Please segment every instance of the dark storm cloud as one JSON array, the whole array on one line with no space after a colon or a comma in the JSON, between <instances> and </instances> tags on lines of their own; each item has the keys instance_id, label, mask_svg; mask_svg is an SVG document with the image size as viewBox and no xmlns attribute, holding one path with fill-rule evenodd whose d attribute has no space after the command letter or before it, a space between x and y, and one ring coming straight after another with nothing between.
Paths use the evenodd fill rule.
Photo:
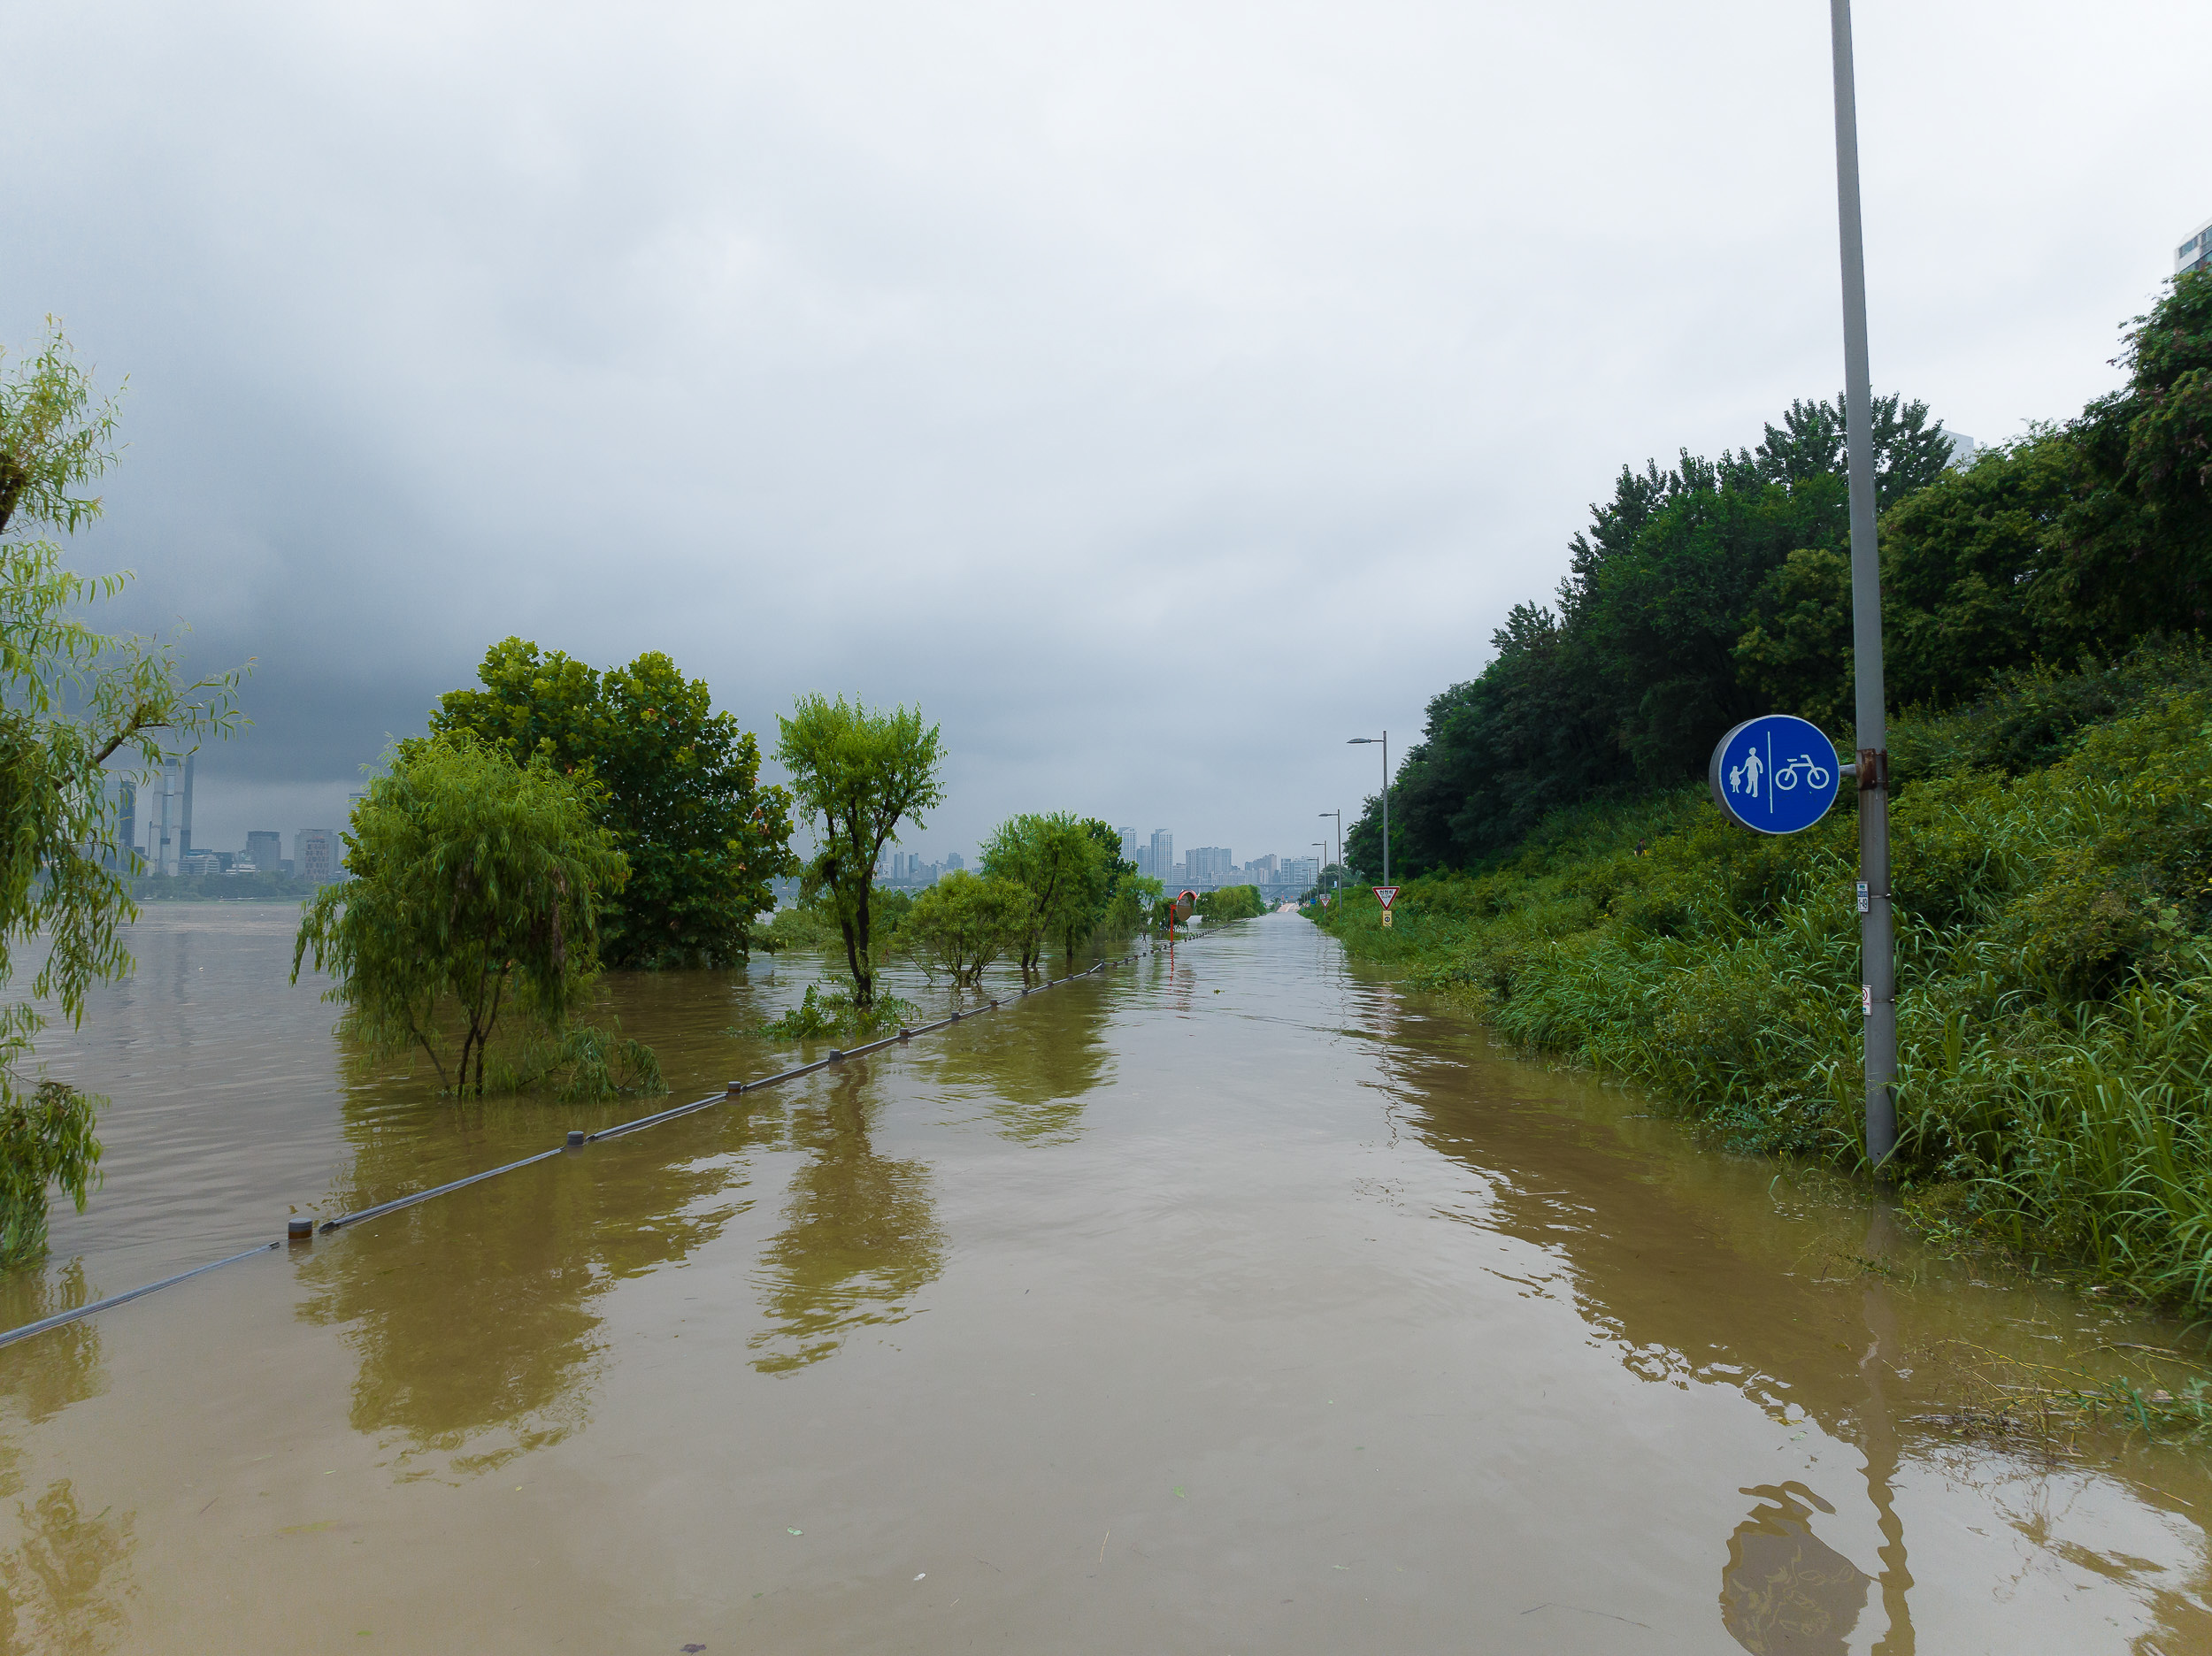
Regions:
<instances>
[{"instance_id":1,"label":"dark storm cloud","mask_svg":"<svg viewBox=\"0 0 2212 1656\"><path fill-rule=\"evenodd\" d=\"M130 612L148 627L188 620L196 662L255 660L252 733L204 762L202 841L231 842L262 814L338 813L359 768L511 632L603 663L664 648L758 730L803 688L918 702L946 726L954 794L921 846L967 845L1009 809L1066 806L1248 852L1302 849L1317 812L1373 789L1365 730L1410 737L1429 694L1478 671L1508 606L1549 594L1573 530L1623 461L1746 441L1791 395L1832 394L1839 378L1824 10L1640 7L695 7L54 8L10 22L11 167L0 180L0 339L20 342L50 309L108 372L131 372L127 457L79 564L140 570ZM1877 375L1985 440L2069 410L2109 381L2115 325L2150 295L2169 243L2208 212L2188 136L2208 25L2197 9L1860 7Z\"/></svg>"}]
</instances>

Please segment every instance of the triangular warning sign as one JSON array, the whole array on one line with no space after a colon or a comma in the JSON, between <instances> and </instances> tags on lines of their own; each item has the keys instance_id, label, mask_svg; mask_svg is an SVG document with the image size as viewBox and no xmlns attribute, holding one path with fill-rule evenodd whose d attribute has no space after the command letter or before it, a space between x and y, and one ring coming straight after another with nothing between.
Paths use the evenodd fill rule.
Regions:
<instances>
[{"instance_id":1,"label":"triangular warning sign","mask_svg":"<svg viewBox=\"0 0 2212 1656\"><path fill-rule=\"evenodd\" d=\"M1396 886L1379 886L1372 888L1384 908L1389 908L1401 888Z\"/></svg>"}]
</instances>

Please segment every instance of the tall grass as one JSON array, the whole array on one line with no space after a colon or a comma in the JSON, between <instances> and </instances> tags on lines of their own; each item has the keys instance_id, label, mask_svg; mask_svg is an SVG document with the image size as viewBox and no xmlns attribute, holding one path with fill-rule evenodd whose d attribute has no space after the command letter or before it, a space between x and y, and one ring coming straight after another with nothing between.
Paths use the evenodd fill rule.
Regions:
<instances>
[{"instance_id":1,"label":"tall grass","mask_svg":"<svg viewBox=\"0 0 2212 1656\"><path fill-rule=\"evenodd\" d=\"M2052 1266L2079 1267L2158 1299L2212 1303L2212 663L2196 646L2169 646L2076 673L2023 672L1960 713L1901 721L1893 748L1899 780L1893 818L1900 934L1899 1177L1925 1223L1979 1236ZM1322 919L1358 955L1402 965L1417 985L1467 997L1510 1040L1632 1078L1730 1149L1812 1154L1860 1168L1863 1088L1854 801L1847 795L1816 829L1786 841L1755 838L1724 824L1700 790L1559 814L1497 867L1410 881L1386 932L1373 901L1355 895Z\"/></svg>"}]
</instances>

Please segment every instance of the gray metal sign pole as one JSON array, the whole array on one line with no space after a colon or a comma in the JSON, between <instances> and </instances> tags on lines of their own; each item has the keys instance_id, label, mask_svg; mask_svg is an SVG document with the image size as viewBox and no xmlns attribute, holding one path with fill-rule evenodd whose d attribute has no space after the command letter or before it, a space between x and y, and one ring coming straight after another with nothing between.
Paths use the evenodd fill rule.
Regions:
<instances>
[{"instance_id":1,"label":"gray metal sign pole","mask_svg":"<svg viewBox=\"0 0 2212 1656\"><path fill-rule=\"evenodd\" d=\"M1877 1165L1891 1154L1897 1136L1893 1086L1897 1057L1894 934L1891 904L1886 718L1867 321L1852 37L1849 0L1831 0L1839 229L1846 360L1846 414L1848 467L1861 872L1858 896L1862 929L1866 1152Z\"/></svg>"}]
</instances>

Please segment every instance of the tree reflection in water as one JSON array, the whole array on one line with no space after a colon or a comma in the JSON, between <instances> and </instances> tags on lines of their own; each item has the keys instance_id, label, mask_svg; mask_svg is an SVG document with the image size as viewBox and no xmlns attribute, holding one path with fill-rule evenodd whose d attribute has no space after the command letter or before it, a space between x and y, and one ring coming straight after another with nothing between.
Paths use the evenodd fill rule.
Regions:
<instances>
[{"instance_id":1,"label":"tree reflection in water","mask_svg":"<svg viewBox=\"0 0 2212 1656\"><path fill-rule=\"evenodd\" d=\"M929 1076L945 1088L981 1095L1002 1137L1021 1143L1048 1144L1070 1142L1080 1130L1085 1095L1111 1079L1110 1053L1104 1038L1109 1000L1097 985L1066 985L1019 1003L1011 1017L1002 1013L972 1040L955 1044L934 1059Z\"/></svg>"},{"instance_id":2,"label":"tree reflection in water","mask_svg":"<svg viewBox=\"0 0 2212 1656\"><path fill-rule=\"evenodd\" d=\"M126 1568L134 1543L134 1514L113 1515L106 1510L88 1518L80 1512L71 1480L55 1481L35 1503L16 1503L22 1539L0 1555L0 1583L6 1595L0 1604L0 1650L90 1652L106 1648L123 1625L123 1601L135 1591Z\"/></svg>"},{"instance_id":3,"label":"tree reflection in water","mask_svg":"<svg viewBox=\"0 0 2212 1656\"><path fill-rule=\"evenodd\" d=\"M341 1326L361 1360L349 1417L360 1432L400 1438L399 1475L475 1474L570 1436L585 1425L598 1355L596 1301L614 1282L684 1259L751 1204L741 1197L746 1153L762 1130L749 1111L701 1115L680 1165L663 1158L678 1147L617 1140L590 1154L557 1159L379 1220L372 1231L321 1241L303 1273L311 1290L301 1314L311 1322ZM378 1138L357 1139L355 1182L369 1190L391 1188L396 1170L373 1165Z\"/></svg>"},{"instance_id":4,"label":"tree reflection in water","mask_svg":"<svg viewBox=\"0 0 2212 1656\"><path fill-rule=\"evenodd\" d=\"M0 1395L19 1406L27 1423L38 1424L70 1404L105 1390L99 1338L94 1320L89 1318L48 1331L0 1352ZM96 1296L85 1280L81 1260L73 1260L53 1276L36 1267L11 1272L0 1279L0 1327L14 1328L84 1305ZM12 1493L16 1486L10 1482L0 1493Z\"/></svg>"},{"instance_id":5,"label":"tree reflection in water","mask_svg":"<svg viewBox=\"0 0 2212 1656\"><path fill-rule=\"evenodd\" d=\"M1442 1157L1465 1170L1459 1186L1439 1204L1458 1218L1541 1252L1516 1260L1510 1282L1568 1305L1642 1379L1684 1387L1724 1385L1743 1394L1778 1426L1855 1445L1878 1541L1866 1591L1877 1583L1886 1625L1870 1647L1880 1656L1908 1656L1916 1648L1901 1476L1939 1468L1950 1491L1972 1489L2000 1524L2031 1543L2020 1569L2078 1592L2087 1583L2116 1583L2146 1617L2145 1649L2212 1647L2196 1596L2212 1576L2200 1505L2202 1474L2176 1451L2113 1456L2094 1467L2059 1468L2033 1450L1959 1444L1926 1411L1950 1407L1957 1381L1940 1354L1955 1346L2017 1353L2047 1330L2022 1322L2033 1304L2001 1292L1914 1290L1901 1263L1911 1256L1880 1209L1870 1215L1830 1198L1791 1196L1770 1167L1682 1149L1670 1131L1582 1098L1572 1081L1540 1081L1448 1030L1432 1038L1416 1018L1395 1048L1402 1074L1399 1121ZM1749 1610L1770 1547L1809 1535L1808 1491L1789 1498L1806 1509L1755 1512L1731 1545L1720 1604L1728 1631L1760 1651L1840 1649L1834 1642L1781 1643ZM1833 1560L1803 1552L1808 1575L1833 1589L1825 1614L1842 1625L1839 1596L1859 1591ZM2070 1532L2037 1526L2036 1514L2055 1493L2111 1503L2072 1514ZM2123 1513L2171 1524L2133 1530L2132 1549L2116 1545L2088 1514ZM2172 1552L2143 1556L2162 1528ZM1764 1479L1751 1492L1784 1503ZM1844 1502L1844 1491L1824 1479L1824 1494Z\"/></svg>"},{"instance_id":6,"label":"tree reflection in water","mask_svg":"<svg viewBox=\"0 0 2212 1656\"><path fill-rule=\"evenodd\" d=\"M794 1369L831 1355L854 1328L895 1324L910 1315L908 1300L943 1269L943 1239L931 1202L928 1169L920 1162L879 1157L872 1147L860 1077L841 1072L822 1105L791 1113L789 1142L811 1158L793 1179L784 1228L764 1249L759 1268L770 1326L751 1338L755 1368L765 1374Z\"/></svg>"},{"instance_id":7,"label":"tree reflection in water","mask_svg":"<svg viewBox=\"0 0 2212 1656\"><path fill-rule=\"evenodd\" d=\"M106 1648L123 1624L122 1601L134 1591L127 1569L133 1545L133 1514L82 1515L70 1479L53 1481L35 1501L14 1502L18 1538L0 1554L0 1651L89 1652ZM0 1393L27 1425L36 1425L69 1405L106 1390L99 1333L88 1319L50 1331L0 1353ZM0 1316L10 1328L82 1305L94 1297L84 1278L81 1261L73 1261L53 1276L38 1269L12 1273L0 1285ZM0 1441L0 1495L15 1496L24 1488L23 1450L12 1436Z\"/></svg>"}]
</instances>

